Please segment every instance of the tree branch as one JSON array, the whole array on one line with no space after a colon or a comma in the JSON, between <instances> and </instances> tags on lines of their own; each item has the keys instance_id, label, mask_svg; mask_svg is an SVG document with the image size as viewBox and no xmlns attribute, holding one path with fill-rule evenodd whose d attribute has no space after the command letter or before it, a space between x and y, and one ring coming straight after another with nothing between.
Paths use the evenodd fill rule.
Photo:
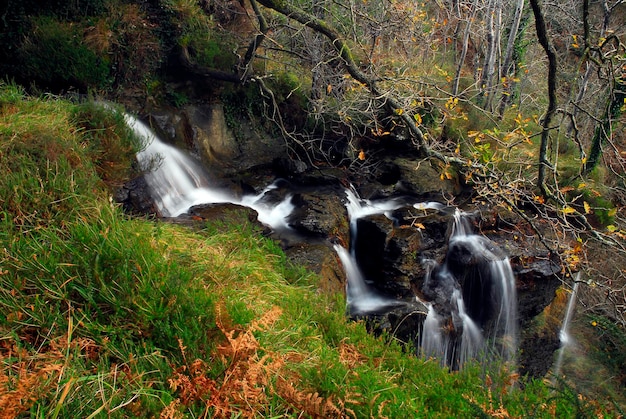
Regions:
<instances>
[{"instance_id":1,"label":"tree branch","mask_svg":"<svg viewBox=\"0 0 626 419\"><path fill-rule=\"evenodd\" d=\"M360 69L355 61L351 51L347 44L336 30L322 20L304 11L281 0L259 0L258 2L266 7L276 11L304 25L325 36L339 55L342 60L347 72L356 80L366 86L367 88L374 97L383 102L388 111L393 115L396 109L400 109L403 107L397 99L384 94L380 91L374 79L370 77ZM406 124L416 141L416 145L423 151L425 155L444 159L444 157L434 152L427 147L423 133L415 123L412 116L408 113L403 113L397 116Z\"/></svg>"}]
</instances>

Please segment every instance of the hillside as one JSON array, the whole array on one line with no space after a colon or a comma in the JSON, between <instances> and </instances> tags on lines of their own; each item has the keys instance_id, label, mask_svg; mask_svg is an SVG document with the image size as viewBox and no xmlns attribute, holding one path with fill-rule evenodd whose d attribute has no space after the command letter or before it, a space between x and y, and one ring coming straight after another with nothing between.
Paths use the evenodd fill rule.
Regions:
<instances>
[{"instance_id":1,"label":"hillside","mask_svg":"<svg viewBox=\"0 0 626 419\"><path fill-rule=\"evenodd\" d=\"M626 337L625 166L624 3L617 1L568 3L559 8L541 1L489 2L482 8L470 1L407 5L374 1L343 6L326 1L315 7L295 1L166 1L83 0L71 2L10 1L1 22L0 83L0 229L0 360L0 411L4 417L235 417L520 417L623 416ZM150 215L124 212L114 197L121 186L142 177L134 155L142 147L120 114L100 105L102 99L157 124L163 114L181 123L160 126L178 146L190 149L230 174L241 170L210 143L200 147L192 110L220 108L225 130L237 145L258 143L242 150L252 166L260 155L267 166L280 154L280 171L296 177L305 171L337 173L359 183L367 197L394 196L402 161L428 161L434 178L455 186L445 198L512 214L562 268L555 300L528 325L538 342L560 327L576 279L578 302L570 331L575 343L565 355L562 374L541 380L519 375L515 367L497 361L450 372L435 361L407 355L416 349L402 345L396 337L370 335L364 322L347 320L344 295L319 289L320 277L293 262L245 212L233 211L218 220L174 224ZM240 172L237 176L253 178L258 171Z\"/></svg>"}]
</instances>

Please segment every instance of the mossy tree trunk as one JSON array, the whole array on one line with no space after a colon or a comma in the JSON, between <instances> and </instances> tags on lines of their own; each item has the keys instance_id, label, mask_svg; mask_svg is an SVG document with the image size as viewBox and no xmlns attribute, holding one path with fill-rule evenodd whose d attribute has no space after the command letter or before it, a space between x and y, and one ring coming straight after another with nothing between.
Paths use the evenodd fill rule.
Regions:
<instances>
[{"instance_id":1,"label":"mossy tree trunk","mask_svg":"<svg viewBox=\"0 0 626 419\"><path fill-rule=\"evenodd\" d=\"M614 121L623 113L626 106L626 75L623 75L622 78L617 78L613 89L606 106L604 116L596 128L592 140L587 159L585 163L583 172L588 175L598 164L601 158L603 144L610 140L612 134Z\"/></svg>"},{"instance_id":2,"label":"mossy tree trunk","mask_svg":"<svg viewBox=\"0 0 626 419\"><path fill-rule=\"evenodd\" d=\"M556 53L547 35L547 28L541 7L538 0L530 0L531 5L535 19L536 32L540 44L546 53L548 60L548 91L549 103L542 124L542 131L539 154L539 163L537 185L544 197L549 195L546 186L546 169L552 168L547 157L547 150L550 137L550 132L552 119L556 111L557 101L556 97L557 83L557 62Z\"/></svg>"}]
</instances>

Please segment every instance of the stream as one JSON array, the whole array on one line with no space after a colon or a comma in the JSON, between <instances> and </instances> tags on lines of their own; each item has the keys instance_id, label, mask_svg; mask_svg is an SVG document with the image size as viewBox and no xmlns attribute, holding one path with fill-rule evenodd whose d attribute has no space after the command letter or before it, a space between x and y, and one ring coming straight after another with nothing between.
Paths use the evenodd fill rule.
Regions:
<instances>
[{"instance_id":1,"label":"stream","mask_svg":"<svg viewBox=\"0 0 626 419\"><path fill-rule=\"evenodd\" d=\"M406 197L370 200L360 198L354 187L347 187L340 198L345 205L350 225L350 244L347 248L337 243L330 243L345 269L347 309L350 315L366 316L387 311L407 304L407 299L398 299L379 292L362 273L354 245L359 235L358 220L375 215L383 215L394 223L394 211L404 208L452 214L452 227L445 259L440 263L418 255L427 272L422 291L409 302L422 308L423 318L417 332L420 355L438 359L442 364L457 369L470 359L499 356L508 361L514 361L518 343L517 306L515 279L509 260L491 240L473 233L467 219L471 215L438 202L415 202ZM288 231L293 233L292 220L295 205L293 201L294 192L288 191L278 199L269 196L275 189L289 187L288 183L278 179L257 193L238 195L230 190L214 187L210 177L197 160L187 153L161 141L148 126L133 116L125 115L127 123L144 142L144 149L136 155L153 200L161 217L178 217L188 212L191 207L202 204L218 204L229 203L251 208L257 212L259 221L275 232Z\"/></svg>"}]
</instances>

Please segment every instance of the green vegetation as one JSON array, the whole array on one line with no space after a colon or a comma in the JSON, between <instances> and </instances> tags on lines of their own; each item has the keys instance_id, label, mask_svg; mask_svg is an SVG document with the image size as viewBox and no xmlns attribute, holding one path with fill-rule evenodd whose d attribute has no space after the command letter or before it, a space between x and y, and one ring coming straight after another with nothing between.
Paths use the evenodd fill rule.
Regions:
<instances>
[{"instance_id":1,"label":"green vegetation","mask_svg":"<svg viewBox=\"0 0 626 419\"><path fill-rule=\"evenodd\" d=\"M110 201L110 193L133 175L133 156L139 146L120 114L90 102L75 104L54 97L30 98L18 84L0 85L0 355L0 411L11 417L138 417L347 417L586 417L625 413L617 407L586 398L565 381L552 385L517 377L507 366L469 367L459 374L442 371L436 362L415 359L389 337L372 338L361 323L346 323L342 298L319 294L314 275L290 264L276 243L262 238L253 225L236 213L224 220L207 224L200 231L128 217ZM126 0L9 0L0 20L0 74L35 92L79 92L121 101L135 110L222 101L228 126L240 135L244 120L284 141L279 129L315 149L317 138L356 141L352 158L365 170L377 162L369 157L411 134L401 117L408 115L422 131L428 146L463 163L441 165L441 179L461 177L492 204L535 208L528 217L559 223L554 230L566 231L553 246L577 270L584 252L579 245L597 233L620 247L624 238L624 138L623 55L607 56L602 63L581 59L582 29L559 22L563 17L552 12L551 40L559 43L559 122L554 122L549 147L551 201L535 190L541 125L546 103L544 56L535 40L529 9L525 13L514 46L514 72L493 82L489 107L481 99L486 93L478 83L485 60L485 17L495 15L486 7L474 18L471 6L447 11L448 3L356 2L350 14L338 3L296 3L344 36L359 69L371 75L381 92L373 97L366 84L349 77L332 44L289 17L262 7L259 15L248 2L177 0L138 2ZM623 377L624 324L602 310L623 296L623 271L596 288L606 307L588 309L590 342L599 342L589 356ZM459 60L462 29L472 21L472 45L466 60ZM605 74L614 74L606 109L594 110L600 98L589 97L606 88ZM268 30L248 64L241 61L262 29L260 14L267 20ZM573 103L587 65L594 65L587 96ZM623 36L617 11L613 19L612 40ZM586 263L597 268L608 259L589 253ZM381 99L395 97L397 104L389 111ZM581 215L598 231L578 227ZM457 76L460 88L458 95L449 93ZM591 395L596 382L585 386Z\"/></svg>"},{"instance_id":2,"label":"green vegetation","mask_svg":"<svg viewBox=\"0 0 626 419\"><path fill-rule=\"evenodd\" d=\"M503 365L486 372L470 365L464 372L449 373L435 362L412 357L396 342L368 335L363 324L346 322L342 297L318 294L315 276L288 263L280 248L237 213L197 231L180 226L127 217L108 199L109 187L120 181L119 173L130 176L129 150L136 147L120 115L92 103L73 104L54 98L27 98L15 84L0 87L0 168L5 175L0 182L0 246L0 389L0 409L10 417L196 417L206 413L216 417L409 417L471 417L504 414L520 417L591 415L609 409L580 397L567 387L556 392L541 381L525 382L524 390L513 388L519 377Z\"/></svg>"},{"instance_id":3,"label":"green vegetation","mask_svg":"<svg viewBox=\"0 0 626 419\"><path fill-rule=\"evenodd\" d=\"M69 24L62 23L47 17L32 20L32 33L25 41L20 51L19 58L23 66L24 72L23 76L29 78L39 78L41 83L48 86L63 86L67 85L79 87L84 89L89 86L95 88L105 87L110 80L110 64L107 57L100 57L80 41L80 28Z\"/></svg>"}]
</instances>

